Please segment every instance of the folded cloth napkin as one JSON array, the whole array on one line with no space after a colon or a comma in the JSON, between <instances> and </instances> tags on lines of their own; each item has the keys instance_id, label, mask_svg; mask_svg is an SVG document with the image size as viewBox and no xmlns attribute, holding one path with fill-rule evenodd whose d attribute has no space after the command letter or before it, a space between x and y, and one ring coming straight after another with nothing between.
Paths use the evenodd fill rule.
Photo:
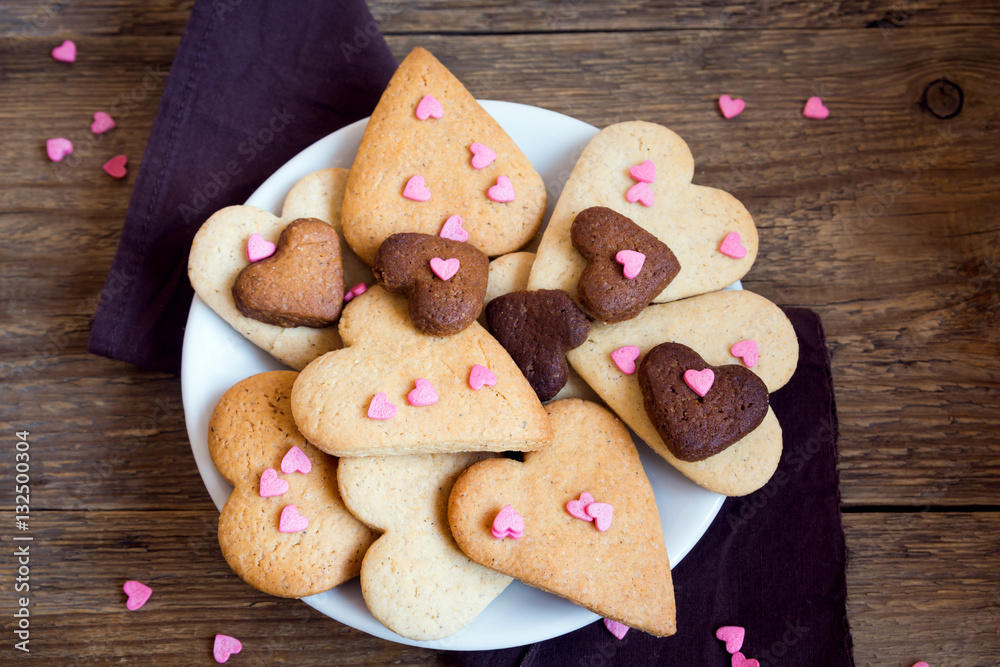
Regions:
<instances>
[{"instance_id":1,"label":"folded cloth napkin","mask_svg":"<svg viewBox=\"0 0 1000 667\"><path fill-rule=\"evenodd\" d=\"M471 667L648 666L706 667L745 664L733 661L715 632L724 625L745 627L745 640L739 652L765 667L839 667L853 665L852 642L846 618L846 548L841 518L837 457L837 421L828 354L819 316L806 309L787 309L787 313L798 335L801 358L791 382L771 396L771 405L783 428L784 451L777 472L768 484L748 497L727 499L709 530L673 571L677 608L677 634L661 639L633 630L618 641L600 621L563 636L530 646L496 651L456 654L455 662Z\"/></svg>"},{"instance_id":2,"label":"folded cloth napkin","mask_svg":"<svg viewBox=\"0 0 1000 667\"><path fill-rule=\"evenodd\" d=\"M197 0L174 59L129 205L119 245L92 326L88 348L92 352L155 370L179 373L183 331L193 294L186 272L191 240L204 220L216 210L243 202L277 168L321 137L371 113L397 66L364 0L299 0L289 3L260 0Z\"/></svg>"}]
</instances>

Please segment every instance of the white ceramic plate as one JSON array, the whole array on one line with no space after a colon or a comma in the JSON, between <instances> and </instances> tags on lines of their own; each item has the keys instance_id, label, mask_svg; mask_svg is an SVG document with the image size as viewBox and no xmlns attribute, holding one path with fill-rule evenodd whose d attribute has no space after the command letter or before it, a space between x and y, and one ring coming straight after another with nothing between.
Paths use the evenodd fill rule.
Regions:
<instances>
[{"instance_id":1,"label":"white ceramic plate","mask_svg":"<svg viewBox=\"0 0 1000 667\"><path fill-rule=\"evenodd\" d=\"M357 578L330 591L303 599L306 603L333 619L375 636L400 643L438 649L461 650L497 649L537 642L570 632L598 619L595 614L569 602L515 581L468 626L448 639L422 642L406 639L387 629L367 611ZM215 504L221 508L233 489L213 466L207 448L208 418L227 388L256 373L285 367L234 331L196 296L192 304L185 333L182 367L182 391L187 429L198 469ZM549 205L548 216L581 151L598 130L576 119L543 109L506 102L484 101L483 106L518 143L546 183ZM640 441L638 445L642 461L655 493L671 564L676 565L700 539L718 512L725 497L699 487L671 467ZM303 176L326 167L351 167L367 121L362 120L331 134L303 151L272 175L246 202L278 214L287 191Z\"/></svg>"}]
</instances>

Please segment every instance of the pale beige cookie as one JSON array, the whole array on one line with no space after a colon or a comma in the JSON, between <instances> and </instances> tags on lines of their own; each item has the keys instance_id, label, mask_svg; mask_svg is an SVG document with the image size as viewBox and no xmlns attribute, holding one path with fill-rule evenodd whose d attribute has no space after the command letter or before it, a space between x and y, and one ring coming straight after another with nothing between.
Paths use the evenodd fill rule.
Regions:
<instances>
[{"instance_id":1,"label":"pale beige cookie","mask_svg":"<svg viewBox=\"0 0 1000 667\"><path fill-rule=\"evenodd\" d=\"M287 195L281 218L253 206L231 206L216 212L200 228L193 241L188 266L188 276L195 291L204 302L238 332L285 364L298 370L323 353L342 346L336 326L315 329L307 327L286 328L262 322L243 316L236 307L231 289L240 271L249 264L246 253L247 241L252 234L260 233L267 242L276 243L283 229L294 219L311 217L325 221L340 232L339 202L342 198L347 176L347 170L330 168L310 174L297 183ZM344 243L341 233L341 245L345 284L349 288L360 282L373 283L371 272Z\"/></svg>"},{"instance_id":2,"label":"pale beige cookie","mask_svg":"<svg viewBox=\"0 0 1000 667\"><path fill-rule=\"evenodd\" d=\"M339 328L346 348L328 353L310 364L297 379L292 394L293 415L302 433L319 448L337 456L366 456L467 451L534 450L548 445L552 436L545 412L530 386L505 350L476 322L454 336L433 336L416 331L409 319L406 296L391 295L377 285L346 305ZM408 404L408 395L415 389L418 378L427 381L439 402L418 407ZM486 368L497 380L474 391L469 384L475 365Z\"/></svg>"},{"instance_id":3,"label":"pale beige cookie","mask_svg":"<svg viewBox=\"0 0 1000 667\"><path fill-rule=\"evenodd\" d=\"M471 465L493 455L481 453L444 454L355 458L341 458L338 470L339 485L346 504L354 515L383 534L368 550L361 569L361 589L366 603L373 616L397 634L416 640L432 640L450 636L472 621L512 580L471 561L458 548L448 526L447 507L451 488L458 475Z\"/></svg>"},{"instance_id":4,"label":"pale beige cookie","mask_svg":"<svg viewBox=\"0 0 1000 667\"><path fill-rule=\"evenodd\" d=\"M290 411L290 394L297 372L273 371L249 377L226 391L214 410L209 423L208 448L217 470L235 487L224 506L219 521L218 536L223 555L235 573L255 588L274 596L299 598L328 590L359 574L363 555L377 535L347 511L337 487L337 460L313 448L297 430ZM282 525L287 529L303 516L309 524L294 532L281 532ZM282 524L282 515L288 506L294 506L296 518Z\"/></svg>"},{"instance_id":5,"label":"pale beige cookie","mask_svg":"<svg viewBox=\"0 0 1000 667\"><path fill-rule=\"evenodd\" d=\"M798 342L790 322L779 308L763 297L744 289L711 293L675 302L650 306L634 319L614 325L595 323L586 342L567 354L569 362L612 409L655 451L686 476L707 489L730 496L745 495L763 486L776 469L782 451L781 430L771 408L756 430L718 454L699 462L684 462L675 458L660 438L645 412L640 387L635 373L627 374L618 368L610 354L626 346L639 347L640 357L633 362L638 365L643 354L662 342L677 342L692 348L710 365L743 364L743 360L730 354L732 346L742 341L755 341L759 354L757 361L750 369L763 380L770 393L785 385L794 373L798 357Z\"/></svg>"},{"instance_id":6,"label":"pale beige cookie","mask_svg":"<svg viewBox=\"0 0 1000 667\"><path fill-rule=\"evenodd\" d=\"M344 231L348 243L369 266L381 242L396 232L417 232L437 235L450 216L459 215L469 243L492 257L517 250L528 243L540 228L547 198L543 181L514 141L480 105L456 78L425 49L415 48L399 66L370 118L349 176L343 209ZM483 145L495 154L495 159L483 168L474 168L472 144ZM510 201L494 201L489 198L490 189L507 178L514 192ZM430 197L422 201L403 196L412 178L422 179L422 185L410 187ZM437 101L420 104L427 95Z\"/></svg>"},{"instance_id":7,"label":"pale beige cookie","mask_svg":"<svg viewBox=\"0 0 1000 667\"><path fill-rule=\"evenodd\" d=\"M550 403L547 408L555 435L551 448L525 454L523 463L509 459L495 459L478 463L460 476L451 491L448 515L453 535L460 548L473 560L528 584L566 598L602 616L660 637L676 632L674 596L670 568L654 494L627 429L607 409L590 402L573 399ZM508 505L524 520L522 537L494 537L497 515ZM608 513L588 508L598 518L591 522L573 515L566 506L573 500L577 514L589 516L580 499L586 491L596 504L611 505L610 524L603 525Z\"/></svg>"},{"instance_id":8,"label":"pale beige cookie","mask_svg":"<svg viewBox=\"0 0 1000 667\"><path fill-rule=\"evenodd\" d=\"M680 271L653 302L665 302L721 289L740 279L750 269L758 251L758 235L752 217L738 200L724 191L692 184L694 161L686 143L670 129L645 121L632 121L608 126L591 140L572 171L543 234L529 280L529 289L564 289L577 299L577 285L586 261L572 246L570 230L576 215L591 206L603 206L623 214L666 244L680 262ZM632 168L647 161L655 164L655 180L647 186L653 197L651 206L645 206L641 201L629 202L626 197L629 190L641 182L629 174ZM739 233L746 256L736 260L719 251L728 234Z\"/></svg>"}]
</instances>

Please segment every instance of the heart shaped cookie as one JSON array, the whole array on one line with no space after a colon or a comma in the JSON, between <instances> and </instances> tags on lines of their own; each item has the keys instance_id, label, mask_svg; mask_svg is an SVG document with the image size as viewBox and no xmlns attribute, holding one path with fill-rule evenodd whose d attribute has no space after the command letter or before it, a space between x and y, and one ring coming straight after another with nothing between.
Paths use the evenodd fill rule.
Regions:
<instances>
[{"instance_id":1,"label":"heart shaped cookie","mask_svg":"<svg viewBox=\"0 0 1000 667\"><path fill-rule=\"evenodd\" d=\"M550 448L525 454L523 463L509 459L494 459L475 464L458 478L451 491L448 518L456 543L472 560L526 583L571 600L602 616L660 637L675 633L675 607L670 567L654 495L628 431L606 408L582 400L570 399L553 402L546 407L555 436ZM613 519L604 532L570 514L566 505L584 492L613 509ZM523 517L524 527L520 539L496 539L490 529L496 513L509 504Z\"/></svg>"},{"instance_id":2,"label":"heart shaped cookie","mask_svg":"<svg viewBox=\"0 0 1000 667\"><path fill-rule=\"evenodd\" d=\"M674 253L660 240L617 211L604 207L591 207L578 213L571 226L571 239L573 246L587 262L580 276L577 288L578 301L590 315L604 322L619 322L636 316L675 278L681 267Z\"/></svg>"},{"instance_id":3,"label":"heart shaped cookie","mask_svg":"<svg viewBox=\"0 0 1000 667\"><path fill-rule=\"evenodd\" d=\"M692 183L695 162L685 142L670 129L640 120L610 125L594 137L584 150L564 187L540 242L529 282L529 289L564 289L576 300L578 283L587 261L572 245L571 226L577 215L588 207L601 206L618 211L668 246L680 263L680 270L669 284L651 300L660 303L719 290L741 278L751 267L757 254L758 235L752 217L741 203L726 192ZM747 253L740 260L719 253L720 243L731 232L739 233ZM639 176L654 173L655 182L636 181L629 171L648 160L656 169L644 169Z\"/></svg>"},{"instance_id":4,"label":"heart shaped cookie","mask_svg":"<svg viewBox=\"0 0 1000 667\"><path fill-rule=\"evenodd\" d=\"M541 224L547 202L544 181L512 139L480 105L455 76L424 49L416 48L401 63L369 119L348 180L343 209L344 232L347 242L370 266L381 243L395 232L437 233L448 218L454 215L462 216L469 243L491 257L517 250L533 239ZM420 199L404 197L404 188L414 174L423 179ZM438 114L430 114L427 95L434 99ZM476 162L470 160L470 149Z\"/></svg>"}]
</instances>

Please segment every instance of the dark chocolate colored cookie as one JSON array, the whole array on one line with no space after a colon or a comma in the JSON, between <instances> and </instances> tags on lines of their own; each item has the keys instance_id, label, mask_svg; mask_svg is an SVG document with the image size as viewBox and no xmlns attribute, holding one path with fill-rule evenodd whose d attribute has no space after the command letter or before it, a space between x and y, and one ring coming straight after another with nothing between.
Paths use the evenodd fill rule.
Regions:
<instances>
[{"instance_id":1,"label":"dark chocolate colored cookie","mask_svg":"<svg viewBox=\"0 0 1000 667\"><path fill-rule=\"evenodd\" d=\"M280 236L273 255L246 266L239 274L233 286L233 295L237 309L246 317L277 326L322 328L332 325L339 316L343 305L344 284L340 242L337 232L327 223L314 218L300 218L289 223Z\"/></svg>"},{"instance_id":2,"label":"dark chocolate colored cookie","mask_svg":"<svg viewBox=\"0 0 1000 667\"><path fill-rule=\"evenodd\" d=\"M372 268L376 279L387 291L407 295L409 316L414 326L420 331L434 335L451 335L462 331L478 317L482 309L488 281L489 259L484 253L469 244L432 235L417 233L398 233L390 236L378 247Z\"/></svg>"},{"instance_id":3,"label":"dark chocolate colored cookie","mask_svg":"<svg viewBox=\"0 0 1000 667\"><path fill-rule=\"evenodd\" d=\"M607 207L592 207L579 212L571 226L571 243L587 261L578 283L578 294L581 305L593 317L608 323L621 322L635 317L670 283L680 270L680 263L667 245L625 216ZM643 254L641 268L633 278L627 276L633 262L622 263L618 256L622 251Z\"/></svg>"},{"instance_id":4,"label":"dark chocolate colored cookie","mask_svg":"<svg viewBox=\"0 0 1000 667\"><path fill-rule=\"evenodd\" d=\"M567 382L569 369L565 353L585 342L590 331L590 324L586 316L564 290L539 290L508 293L492 300L486 307L487 322L491 333L509 353L541 400L545 401L553 398Z\"/></svg>"},{"instance_id":5,"label":"dark chocolate colored cookie","mask_svg":"<svg viewBox=\"0 0 1000 667\"><path fill-rule=\"evenodd\" d=\"M751 371L739 365L710 366L692 348L676 343L662 343L646 353L638 369L638 377L647 415L672 454L680 460L691 462L703 460L722 451L756 429L767 415L769 396L765 383ZM714 381L702 397L685 382L684 375L688 370L699 371L710 369L714 372Z\"/></svg>"}]
</instances>

